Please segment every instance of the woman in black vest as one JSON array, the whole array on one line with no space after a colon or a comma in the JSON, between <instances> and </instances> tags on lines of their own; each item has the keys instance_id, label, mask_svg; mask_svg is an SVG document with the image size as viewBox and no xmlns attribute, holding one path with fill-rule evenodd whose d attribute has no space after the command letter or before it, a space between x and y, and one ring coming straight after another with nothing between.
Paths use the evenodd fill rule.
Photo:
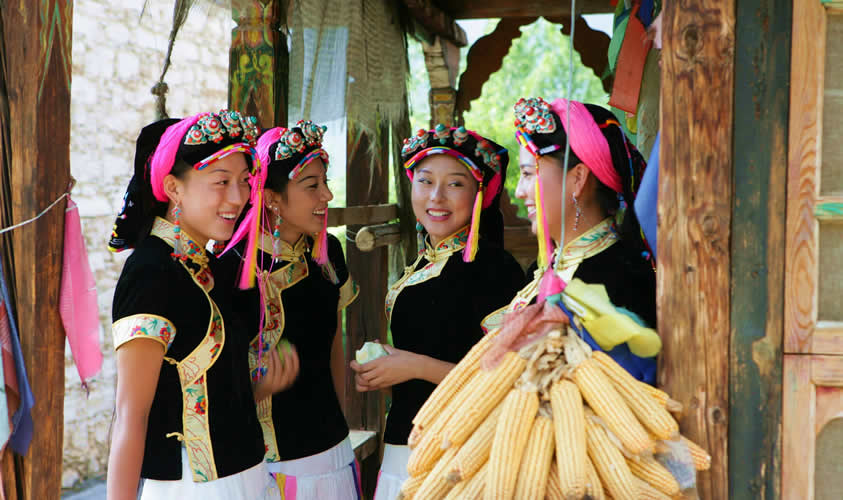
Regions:
<instances>
[{"instance_id":1,"label":"woman in black vest","mask_svg":"<svg viewBox=\"0 0 843 500\"><path fill-rule=\"evenodd\" d=\"M403 143L402 158L412 186L412 203L421 237L419 258L387 292L386 305L394 346L384 346L389 355L361 364L352 361L358 391L391 388L392 398L384 436L386 445L375 498L379 500L394 500L407 476L406 467L409 451L407 444L414 416L441 380L482 336L481 319L507 303L523 284L524 276L519 264L503 247L503 223L498 204L508 161L507 151L497 144L464 127L448 128L440 124L430 131L421 130Z\"/></svg>"},{"instance_id":2,"label":"woman in black vest","mask_svg":"<svg viewBox=\"0 0 843 500\"><path fill-rule=\"evenodd\" d=\"M187 118L162 120L143 128L138 139L134 175L130 183L108 247L114 251L135 248L123 268L113 299L113 331L118 377L115 418L108 471L108 496L110 500L136 499L139 478L145 478L142 499L233 499L278 498L277 489L270 481L262 461L263 445L254 400L280 389L292 377L280 370L277 356L271 360L270 374L253 391L248 374L248 339L231 306L233 278L205 248L210 240L223 241L229 239L250 193L249 178L259 166L252 149L258 134L254 119L226 109L218 113L204 113Z\"/></svg>"}]
</instances>

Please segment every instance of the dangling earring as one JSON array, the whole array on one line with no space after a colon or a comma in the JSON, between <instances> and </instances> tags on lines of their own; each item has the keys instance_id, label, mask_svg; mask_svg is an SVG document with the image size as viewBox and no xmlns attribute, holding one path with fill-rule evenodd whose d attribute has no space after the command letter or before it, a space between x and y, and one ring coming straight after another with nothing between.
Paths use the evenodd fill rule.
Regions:
<instances>
[{"instance_id":1,"label":"dangling earring","mask_svg":"<svg viewBox=\"0 0 843 500\"><path fill-rule=\"evenodd\" d=\"M581 208L575 195L572 195L572 197L575 209L575 220L573 228L573 231L577 231L582 212Z\"/></svg>"},{"instance_id":2,"label":"dangling earring","mask_svg":"<svg viewBox=\"0 0 843 500\"><path fill-rule=\"evenodd\" d=\"M420 253L424 252L425 248L424 233L424 226L417 220L416 224L417 238L417 244L418 252Z\"/></svg>"},{"instance_id":3,"label":"dangling earring","mask_svg":"<svg viewBox=\"0 0 843 500\"><path fill-rule=\"evenodd\" d=\"M171 254L171 256L177 259L182 259L181 242L181 236L180 217L181 211L178 205L176 205L171 212L173 219L173 229L175 242L174 246L174 250Z\"/></svg>"},{"instance_id":4,"label":"dangling earring","mask_svg":"<svg viewBox=\"0 0 843 500\"><path fill-rule=\"evenodd\" d=\"M218 255L223 252L226 246L225 242L223 241L216 241L215 239L213 247L213 254Z\"/></svg>"},{"instance_id":5,"label":"dangling earring","mask_svg":"<svg viewBox=\"0 0 843 500\"><path fill-rule=\"evenodd\" d=\"M283 221L282 217L276 212L275 222L272 235L273 237L273 250L274 256L280 255L281 251L281 239L280 226Z\"/></svg>"}]
</instances>

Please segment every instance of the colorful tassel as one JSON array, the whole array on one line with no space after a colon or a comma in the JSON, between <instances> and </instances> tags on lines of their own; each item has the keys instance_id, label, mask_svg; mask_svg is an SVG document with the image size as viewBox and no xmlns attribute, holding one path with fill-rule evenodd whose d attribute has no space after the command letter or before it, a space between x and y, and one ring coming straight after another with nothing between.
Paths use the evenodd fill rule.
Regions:
<instances>
[{"instance_id":1,"label":"colorful tassel","mask_svg":"<svg viewBox=\"0 0 843 500\"><path fill-rule=\"evenodd\" d=\"M535 185L536 201L537 235L538 241L538 265L540 269L546 268L549 262L550 251L553 247L544 213L542 190L542 186L537 172Z\"/></svg>"},{"instance_id":2,"label":"colorful tassel","mask_svg":"<svg viewBox=\"0 0 843 500\"><path fill-rule=\"evenodd\" d=\"M481 211L483 207L483 185L480 181L478 189L473 208L470 229L466 246L463 252L463 262L472 262L476 255L478 247L479 233L479 227L481 216Z\"/></svg>"},{"instance_id":3,"label":"colorful tassel","mask_svg":"<svg viewBox=\"0 0 843 500\"><path fill-rule=\"evenodd\" d=\"M325 265L328 261L327 226L328 210L326 207L323 222L323 229L316 237L312 251L312 255L316 263L320 265Z\"/></svg>"},{"instance_id":4,"label":"colorful tassel","mask_svg":"<svg viewBox=\"0 0 843 500\"><path fill-rule=\"evenodd\" d=\"M248 236L245 255L244 268L240 276L239 288L244 290L253 288L255 284L257 261L258 241L262 234L261 226L263 201L262 200L263 188L261 180L259 178L255 185L255 202L252 208L253 212L253 220L247 222L253 224Z\"/></svg>"}]
</instances>

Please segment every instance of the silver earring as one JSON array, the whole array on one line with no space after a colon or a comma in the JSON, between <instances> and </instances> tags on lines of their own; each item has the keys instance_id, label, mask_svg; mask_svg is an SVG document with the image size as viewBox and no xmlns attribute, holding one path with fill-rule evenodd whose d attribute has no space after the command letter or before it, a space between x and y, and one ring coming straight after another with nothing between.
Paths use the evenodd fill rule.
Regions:
<instances>
[{"instance_id":1,"label":"silver earring","mask_svg":"<svg viewBox=\"0 0 843 500\"><path fill-rule=\"evenodd\" d=\"M582 212L581 208L575 195L572 195L572 197L575 209L575 220L573 228L574 231L577 231Z\"/></svg>"}]
</instances>

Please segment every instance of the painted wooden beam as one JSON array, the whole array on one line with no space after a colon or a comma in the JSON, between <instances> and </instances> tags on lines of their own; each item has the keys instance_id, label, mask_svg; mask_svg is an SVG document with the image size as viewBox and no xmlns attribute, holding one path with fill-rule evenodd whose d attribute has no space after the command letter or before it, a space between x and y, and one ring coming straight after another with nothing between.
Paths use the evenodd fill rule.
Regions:
<instances>
[{"instance_id":1,"label":"painted wooden beam","mask_svg":"<svg viewBox=\"0 0 843 500\"><path fill-rule=\"evenodd\" d=\"M734 125L732 230L731 245L731 306L729 448L729 499L781 499L782 344L784 325L784 276L787 155L791 29L791 2L787 0L736 0L736 12Z\"/></svg>"},{"instance_id":2,"label":"painted wooden beam","mask_svg":"<svg viewBox=\"0 0 843 500\"><path fill-rule=\"evenodd\" d=\"M534 0L439 0L434 2L444 11L455 19L528 17L545 16L570 16L570 2L560 1ZM578 0L575 5L578 14L610 13L614 10L609 0Z\"/></svg>"},{"instance_id":3,"label":"painted wooden beam","mask_svg":"<svg viewBox=\"0 0 843 500\"><path fill-rule=\"evenodd\" d=\"M72 2L60 0L5 2L2 11L2 35L5 60L4 74L9 106L10 151L4 151L11 166L11 208L13 221L21 221L35 216L67 190L70 178L70 110ZM62 201L35 221L12 231L14 258L16 311L24 358L35 400L32 416L36 427L28 453L17 462L18 499L58 499L61 491L65 335L59 313L59 294L62 271L63 233L66 203Z\"/></svg>"},{"instance_id":4,"label":"painted wooden beam","mask_svg":"<svg viewBox=\"0 0 843 500\"><path fill-rule=\"evenodd\" d=\"M661 150L659 198L658 325L664 345L660 358L659 381L673 397L683 403L687 411L680 421L682 432L709 451L713 459L710 471L697 475L700 498L726 500L728 496L729 351L730 331L730 256L732 180L732 134L734 94L734 44L735 0L711 0L704 5L693 0L678 0L664 3L662 65Z\"/></svg>"},{"instance_id":5,"label":"painted wooden beam","mask_svg":"<svg viewBox=\"0 0 843 500\"><path fill-rule=\"evenodd\" d=\"M259 125L263 128L287 125L289 54L287 49L286 30L288 0L237 0L232 3L232 16L237 25L232 32L232 42L230 50L229 79L229 107L258 118Z\"/></svg>"},{"instance_id":6,"label":"painted wooden beam","mask_svg":"<svg viewBox=\"0 0 843 500\"><path fill-rule=\"evenodd\" d=\"M818 220L826 222L843 222L843 196L823 196L818 198L814 211L814 215Z\"/></svg>"},{"instance_id":7,"label":"painted wooden beam","mask_svg":"<svg viewBox=\"0 0 843 500\"><path fill-rule=\"evenodd\" d=\"M428 31L429 34L441 37L453 43L459 47L463 47L467 45L467 39L465 31L457 24L454 18L442 10L432 0L403 0L410 13L417 22Z\"/></svg>"}]
</instances>

